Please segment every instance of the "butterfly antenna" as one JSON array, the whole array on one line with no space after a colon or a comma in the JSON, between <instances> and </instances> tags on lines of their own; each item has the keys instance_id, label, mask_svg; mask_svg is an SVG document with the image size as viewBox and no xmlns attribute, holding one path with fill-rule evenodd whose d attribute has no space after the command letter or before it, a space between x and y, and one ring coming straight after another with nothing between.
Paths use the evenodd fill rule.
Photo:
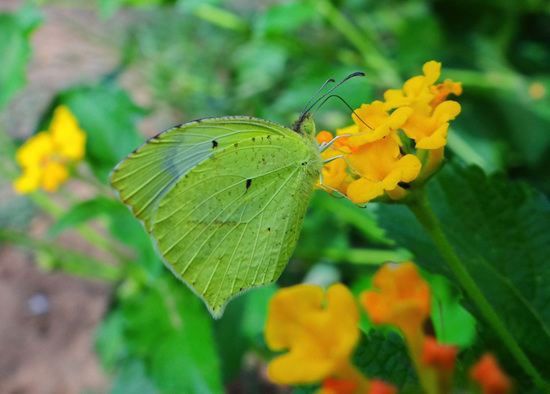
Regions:
<instances>
[{"instance_id":1,"label":"butterfly antenna","mask_svg":"<svg viewBox=\"0 0 550 394\"><path fill-rule=\"evenodd\" d=\"M318 103L322 100L333 91L345 82L350 79L354 77L361 76L365 76L365 73L361 72L355 72L350 74L337 84L330 89L310 105L308 109L307 105L305 111L302 111L302 116L306 113L307 113Z\"/></svg>"},{"instance_id":2,"label":"butterfly antenna","mask_svg":"<svg viewBox=\"0 0 550 394\"><path fill-rule=\"evenodd\" d=\"M304 116L304 114L308 112L307 108L317 95L324 89L326 85L330 83L335 82L335 79L331 78L330 78L326 80L318 90L309 100L300 114L300 118Z\"/></svg>"},{"instance_id":3,"label":"butterfly antenna","mask_svg":"<svg viewBox=\"0 0 550 394\"><path fill-rule=\"evenodd\" d=\"M372 127L369 126L355 111L341 96L334 94L332 94L324 99L314 111L313 110L312 116L319 110L324 103L330 99L330 98L335 97L341 100L358 119L367 127L372 130Z\"/></svg>"}]
</instances>

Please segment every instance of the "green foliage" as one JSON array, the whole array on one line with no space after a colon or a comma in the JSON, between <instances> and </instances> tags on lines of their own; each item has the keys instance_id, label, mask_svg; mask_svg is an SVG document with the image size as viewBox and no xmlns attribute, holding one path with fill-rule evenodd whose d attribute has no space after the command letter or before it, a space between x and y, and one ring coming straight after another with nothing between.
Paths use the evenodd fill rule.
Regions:
<instances>
[{"instance_id":1,"label":"green foliage","mask_svg":"<svg viewBox=\"0 0 550 394\"><path fill-rule=\"evenodd\" d=\"M64 92L61 97L61 101L66 104L78 119L80 126L87 132L86 151L86 156L94 173L100 181L106 182L108 175L115 165L143 142L143 138L136 132L135 123L145 112L133 103L127 93L114 84L107 81L92 87L77 87Z\"/></svg>"},{"instance_id":2,"label":"green foliage","mask_svg":"<svg viewBox=\"0 0 550 394\"><path fill-rule=\"evenodd\" d=\"M0 111L19 89L24 85L26 64L30 54L30 46L29 41L31 32L40 22L41 17L38 9L29 4L21 8L18 13L0 13L0 20L0 55L1 60L0 65Z\"/></svg>"},{"instance_id":3,"label":"green foliage","mask_svg":"<svg viewBox=\"0 0 550 394\"><path fill-rule=\"evenodd\" d=\"M550 274L550 206L546 197L524 184L513 184L499 174L488 178L477 167L462 168L455 164L448 164L428 185L429 199L447 237L466 268L502 320L519 343L538 365L541 372L547 374L548 354L545 350L550 346L550 317L547 307L550 295L550 289L544 281ZM452 283L456 280L433 243L411 214L403 207L380 206L378 212L381 225L388 230L388 235L413 252L417 263L428 271L446 276ZM470 301L465 305L480 323L485 319ZM484 330L491 330L484 325Z\"/></svg>"},{"instance_id":4,"label":"green foliage","mask_svg":"<svg viewBox=\"0 0 550 394\"><path fill-rule=\"evenodd\" d=\"M353 355L354 364L367 376L391 382L400 388L400 392L407 393L415 392L418 386L417 378L407 353L407 350L402 338L393 332L388 333L387 335L375 330L371 330L366 334L362 335Z\"/></svg>"},{"instance_id":5,"label":"green foliage","mask_svg":"<svg viewBox=\"0 0 550 394\"><path fill-rule=\"evenodd\" d=\"M138 376L142 381L151 382L155 385L148 384L152 393L154 386L161 392L218 393L222 392L218 359L212 329L212 320L199 299L189 290L168 273L164 273L146 288L124 299L119 308L110 313L98 334L97 345L101 359L108 366L116 365L114 361L122 365L122 370L118 372L118 380ZM143 365L137 360L143 360Z\"/></svg>"}]
</instances>

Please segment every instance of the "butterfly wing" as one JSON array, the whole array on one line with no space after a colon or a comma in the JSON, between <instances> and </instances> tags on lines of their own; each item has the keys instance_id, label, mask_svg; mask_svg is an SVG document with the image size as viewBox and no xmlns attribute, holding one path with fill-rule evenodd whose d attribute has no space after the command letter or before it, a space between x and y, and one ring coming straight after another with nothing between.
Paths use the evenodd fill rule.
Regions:
<instances>
[{"instance_id":1,"label":"butterfly wing","mask_svg":"<svg viewBox=\"0 0 550 394\"><path fill-rule=\"evenodd\" d=\"M121 199L131 206L134 214L144 222L148 231L153 235L168 267L202 297L214 315L219 315L228 299L240 291L274 281L287 263L299 235L302 219L321 168L321 159L316 145L311 137L263 120L243 117L211 118L189 123L161 134L151 140L131 155L116 168L111 177L112 185L119 190Z\"/></svg>"}]
</instances>

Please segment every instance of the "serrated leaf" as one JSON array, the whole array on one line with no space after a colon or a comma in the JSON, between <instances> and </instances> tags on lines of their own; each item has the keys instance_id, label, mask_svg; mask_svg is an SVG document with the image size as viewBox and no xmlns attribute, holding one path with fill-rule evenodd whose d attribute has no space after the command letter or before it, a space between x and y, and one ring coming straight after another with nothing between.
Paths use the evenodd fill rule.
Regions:
<instances>
[{"instance_id":1,"label":"serrated leaf","mask_svg":"<svg viewBox=\"0 0 550 394\"><path fill-rule=\"evenodd\" d=\"M374 329L369 331L366 335L362 335L352 357L353 362L365 376L382 380L393 384L398 387L400 393L405 393L418 391L419 385L404 343L401 337L392 331L386 334Z\"/></svg>"},{"instance_id":2,"label":"serrated leaf","mask_svg":"<svg viewBox=\"0 0 550 394\"><path fill-rule=\"evenodd\" d=\"M550 371L547 367L550 360L550 313L550 287L547 282L550 276L550 205L545 197L524 185L511 183L501 175L488 177L477 167L460 168L457 164L449 164L428 185L427 191L430 202L444 232L465 267L510 332L545 377L550 377ZM419 265L433 273L442 274L456 284L456 280L431 240L405 206L381 206L379 212L380 224L388 230L388 235L413 252ZM467 302L467 306L481 324L485 320L472 302Z\"/></svg>"}]
</instances>

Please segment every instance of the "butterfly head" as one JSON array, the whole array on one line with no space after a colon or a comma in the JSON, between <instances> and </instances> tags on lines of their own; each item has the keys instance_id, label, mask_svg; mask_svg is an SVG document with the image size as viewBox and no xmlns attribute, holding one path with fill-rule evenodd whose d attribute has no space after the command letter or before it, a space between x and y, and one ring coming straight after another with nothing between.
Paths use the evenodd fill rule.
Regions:
<instances>
[{"instance_id":1,"label":"butterfly head","mask_svg":"<svg viewBox=\"0 0 550 394\"><path fill-rule=\"evenodd\" d=\"M304 113L293 125L291 129L300 134L312 136L316 135L315 134L315 125L311 113Z\"/></svg>"}]
</instances>

